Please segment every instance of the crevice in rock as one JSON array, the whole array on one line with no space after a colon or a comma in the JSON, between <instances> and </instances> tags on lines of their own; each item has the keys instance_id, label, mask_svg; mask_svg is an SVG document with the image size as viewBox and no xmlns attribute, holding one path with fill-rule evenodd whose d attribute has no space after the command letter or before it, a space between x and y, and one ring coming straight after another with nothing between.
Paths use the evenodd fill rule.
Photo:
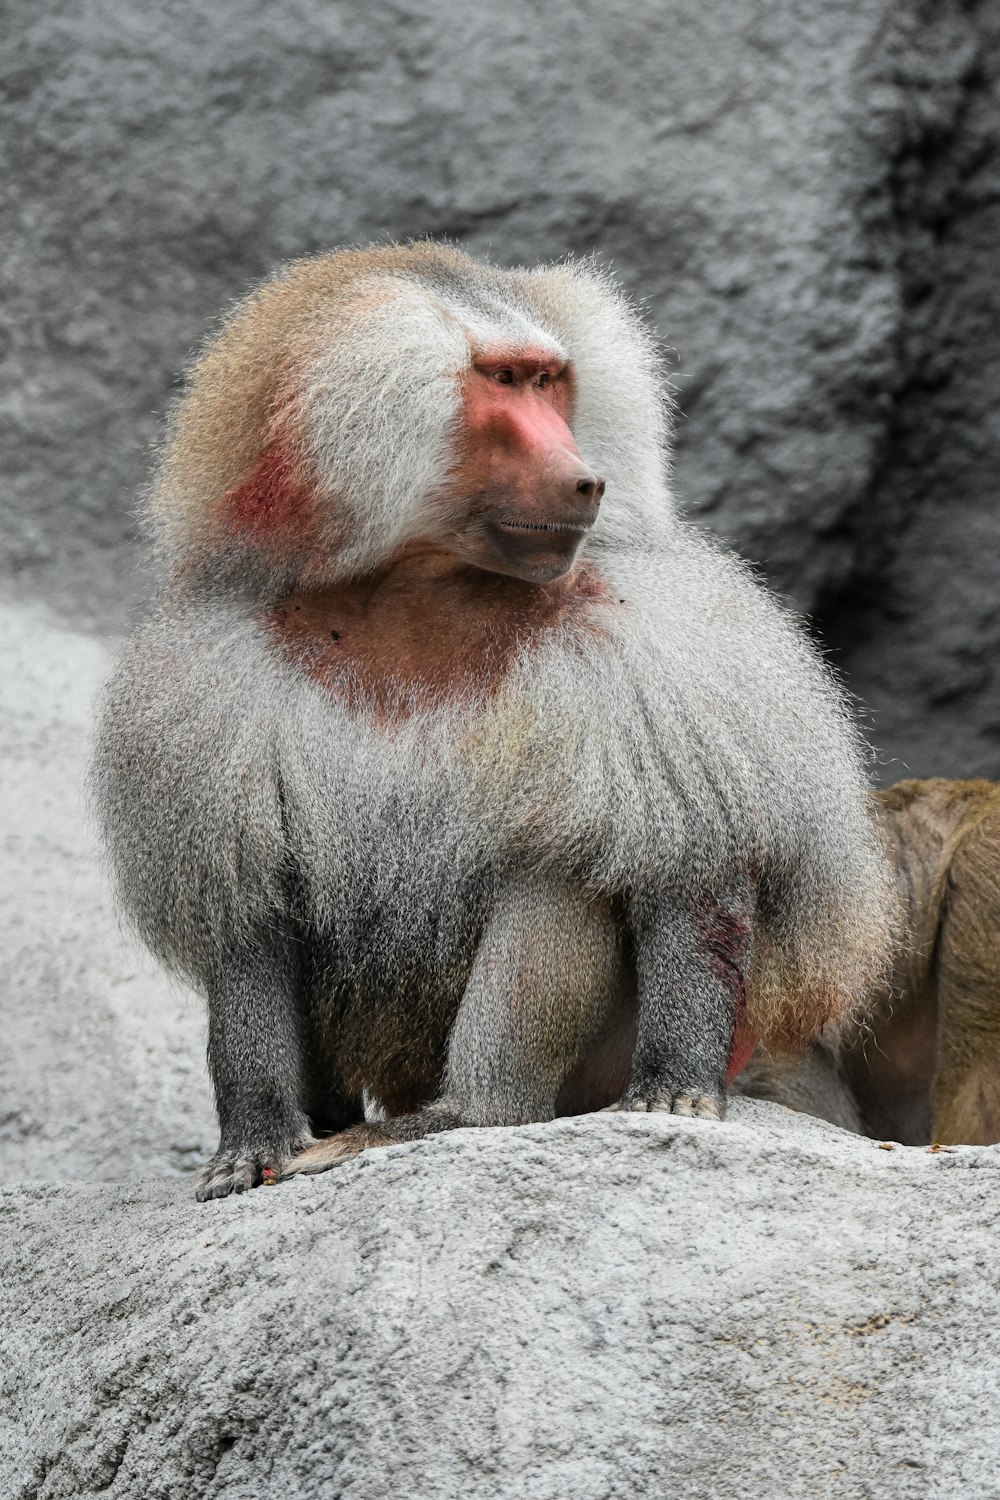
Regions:
<instances>
[{"instance_id":1,"label":"crevice in rock","mask_svg":"<svg viewBox=\"0 0 1000 1500\"><path fill-rule=\"evenodd\" d=\"M983 57L984 43L970 20L958 19L965 6L957 6L956 26L965 32L966 60L958 77L931 90L910 56L912 75L902 80L904 90L899 142L889 161L885 202L867 206L872 227L895 238L901 309L897 345L897 379L881 396L887 409L884 432L867 486L828 534L830 545L854 557L849 580L821 591L813 617L832 652L844 653L864 643L871 622L866 620L866 608L875 602L883 608L886 577L917 506L927 493L913 488L915 449L936 426L935 408L951 381L961 350L943 332L931 309L954 274L949 261L949 233L961 208L962 187L993 151L993 141L970 134L967 128L980 98L990 88ZM934 42L930 34L915 59L927 59Z\"/></svg>"},{"instance_id":2,"label":"crevice in rock","mask_svg":"<svg viewBox=\"0 0 1000 1500\"><path fill-rule=\"evenodd\" d=\"M956 6L948 19L952 43L945 49L939 36L940 14L926 18L920 48L910 51L903 136L893 159L890 186L902 310L898 343L898 382L893 389L881 449L864 494L842 520L838 545L852 549L855 564L846 586L828 590L816 609L820 629L834 659L870 712L886 782L904 775L1000 775L1000 715L995 706L999 682L993 665L1000 645L1000 586L993 561L1000 546L996 414L1000 404L1000 274L995 251L1000 233L1000 132L997 121L999 18L988 4ZM961 64L951 85L937 76L956 58Z\"/></svg>"}]
</instances>

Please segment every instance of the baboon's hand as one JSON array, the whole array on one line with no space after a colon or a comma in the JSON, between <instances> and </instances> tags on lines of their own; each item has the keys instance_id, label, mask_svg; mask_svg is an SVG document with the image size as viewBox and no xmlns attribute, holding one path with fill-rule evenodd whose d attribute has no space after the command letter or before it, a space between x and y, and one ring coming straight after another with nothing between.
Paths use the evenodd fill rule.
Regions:
<instances>
[{"instance_id":1,"label":"baboon's hand","mask_svg":"<svg viewBox=\"0 0 1000 1500\"><path fill-rule=\"evenodd\" d=\"M254 1187L277 1183L291 1156L307 1144L309 1140L303 1140L284 1150L267 1147L233 1150L222 1147L200 1172L197 1181L196 1198L199 1202L243 1192Z\"/></svg>"},{"instance_id":2,"label":"baboon's hand","mask_svg":"<svg viewBox=\"0 0 1000 1500\"><path fill-rule=\"evenodd\" d=\"M721 1121L725 1115L725 1096L692 1092L662 1092L637 1095L628 1094L615 1104L608 1107L609 1112L662 1112Z\"/></svg>"}]
</instances>

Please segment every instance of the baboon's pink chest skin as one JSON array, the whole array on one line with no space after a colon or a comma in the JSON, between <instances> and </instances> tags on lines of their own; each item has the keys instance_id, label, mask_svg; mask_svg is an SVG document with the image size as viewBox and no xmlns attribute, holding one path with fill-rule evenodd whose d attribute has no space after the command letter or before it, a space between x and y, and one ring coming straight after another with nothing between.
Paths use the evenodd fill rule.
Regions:
<instances>
[{"instance_id":1,"label":"baboon's pink chest skin","mask_svg":"<svg viewBox=\"0 0 1000 1500\"><path fill-rule=\"evenodd\" d=\"M352 705L369 704L384 721L419 708L492 693L521 651L567 622L602 632L612 595L596 566L578 554L598 512L605 483L582 462L571 427L576 378L567 362L545 348L493 346L476 352L459 381L460 400L451 462L435 498L428 500L427 535L399 547L368 575L333 585L310 586L308 569L298 590L271 607L263 620L273 639L309 676ZM284 556L315 537L319 499L314 477L307 475L292 434L278 431L246 477L222 498L223 527L235 538Z\"/></svg>"},{"instance_id":2,"label":"baboon's pink chest skin","mask_svg":"<svg viewBox=\"0 0 1000 1500\"><path fill-rule=\"evenodd\" d=\"M517 653L542 639L547 631L571 621L599 633L612 596L597 570L584 562L544 589L506 576L454 565L453 560L415 553L373 578L318 592L299 592L278 603L266 621L276 640L312 678L348 703L371 703L378 714L388 716L495 691Z\"/></svg>"}]
</instances>

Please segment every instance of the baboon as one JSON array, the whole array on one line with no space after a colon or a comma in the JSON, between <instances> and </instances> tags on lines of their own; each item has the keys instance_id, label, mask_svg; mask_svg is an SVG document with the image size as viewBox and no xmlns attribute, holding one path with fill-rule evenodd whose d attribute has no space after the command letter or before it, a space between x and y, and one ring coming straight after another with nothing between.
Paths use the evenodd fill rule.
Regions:
<instances>
[{"instance_id":1,"label":"baboon","mask_svg":"<svg viewBox=\"0 0 1000 1500\"><path fill-rule=\"evenodd\" d=\"M912 779L875 793L878 822L893 866L905 919L890 980L874 998L871 1014L844 1028L835 1040L818 1042L803 1058L755 1058L737 1085L739 1092L776 1100L861 1133L914 1145L930 1142L984 1144L1000 1142L1000 785L984 780Z\"/></svg>"},{"instance_id":2,"label":"baboon","mask_svg":"<svg viewBox=\"0 0 1000 1500\"><path fill-rule=\"evenodd\" d=\"M342 1160L362 1150L464 1125L510 1125L611 1106L722 1118L727 1075L760 1037L773 1047L791 1046L852 1006L880 975L892 920L891 882L868 812L862 750L838 689L798 625L732 555L678 518L667 480L667 401L650 336L613 281L589 262L504 271L444 246L424 243L339 253L298 262L238 305L196 363L172 420L148 507L163 581L158 606L124 649L103 699L92 777L123 905L154 953L205 991L221 1146L200 1177L198 1197L215 1197Z\"/></svg>"}]
</instances>

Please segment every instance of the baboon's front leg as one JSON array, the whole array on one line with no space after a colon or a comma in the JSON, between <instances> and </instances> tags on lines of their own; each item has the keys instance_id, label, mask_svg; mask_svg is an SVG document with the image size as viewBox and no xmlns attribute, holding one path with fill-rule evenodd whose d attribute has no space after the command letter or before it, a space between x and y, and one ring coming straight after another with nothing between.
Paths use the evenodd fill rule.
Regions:
<instances>
[{"instance_id":1,"label":"baboon's front leg","mask_svg":"<svg viewBox=\"0 0 1000 1500\"><path fill-rule=\"evenodd\" d=\"M200 1202L276 1181L289 1159L313 1139L301 1103L303 1095L303 1049L299 977L293 946L270 935L262 942L233 953L209 989L208 1065L214 1086L221 1137L218 1150L199 1175L196 1196Z\"/></svg>"},{"instance_id":2,"label":"baboon's front leg","mask_svg":"<svg viewBox=\"0 0 1000 1500\"><path fill-rule=\"evenodd\" d=\"M726 1080L737 1018L745 1001L754 909L751 882L739 880L690 904L650 896L635 900L630 914L635 946L639 1001L638 1033L629 1086L616 1109L634 1111L660 1111L718 1119L724 1117Z\"/></svg>"}]
</instances>

